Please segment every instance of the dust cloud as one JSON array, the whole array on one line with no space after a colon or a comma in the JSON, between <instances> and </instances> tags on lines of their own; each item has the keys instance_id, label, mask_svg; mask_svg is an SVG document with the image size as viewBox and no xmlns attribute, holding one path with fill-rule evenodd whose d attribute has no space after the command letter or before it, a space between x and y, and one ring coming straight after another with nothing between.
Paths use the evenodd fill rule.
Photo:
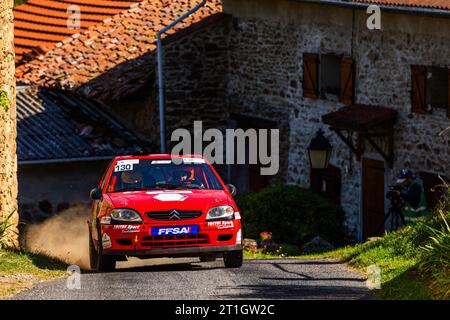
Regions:
<instances>
[{"instance_id":1,"label":"dust cloud","mask_svg":"<svg viewBox=\"0 0 450 320\"><path fill-rule=\"evenodd\" d=\"M72 265L77 265L84 270L89 269L89 252L88 248L89 244L87 220L90 212L90 207L86 205L77 205L63 211L39 224L33 224L28 226L25 231L25 244L28 250L35 253L41 253L58 259Z\"/></svg>"}]
</instances>

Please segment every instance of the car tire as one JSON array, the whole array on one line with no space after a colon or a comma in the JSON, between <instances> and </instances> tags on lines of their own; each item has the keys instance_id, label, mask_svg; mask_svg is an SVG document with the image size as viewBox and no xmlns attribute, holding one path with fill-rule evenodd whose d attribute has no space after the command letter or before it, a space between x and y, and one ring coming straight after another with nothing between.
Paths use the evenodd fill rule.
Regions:
<instances>
[{"instance_id":1,"label":"car tire","mask_svg":"<svg viewBox=\"0 0 450 320\"><path fill-rule=\"evenodd\" d=\"M91 270L95 270L97 269L98 261L98 253L94 246L92 236L90 230L89 231L89 262Z\"/></svg>"},{"instance_id":2,"label":"car tire","mask_svg":"<svg viewBox=\"0 0 450 320\"><path fill-rule=\"evenodd\" d=\"M114 271L116 266L116 261L114 257L102 254L102 246L100 242L98 245L98 249L95 248L92 237L91 233L89 231L89 250L90 264L91 270L99 272L104 271Z\"/></svg>"},{"instance_id":3,"label":"car tire","mask_svg":"<svg viewBox=\"0 0 450 320\"><path fill-rule=\"evenodd\" d=\"M238 268L242 266L243 262L243 251L241 250L236 250L238 251L233 251L225 252L223 255L224 263L226 268Z\"/></svg>"}]
</instances>

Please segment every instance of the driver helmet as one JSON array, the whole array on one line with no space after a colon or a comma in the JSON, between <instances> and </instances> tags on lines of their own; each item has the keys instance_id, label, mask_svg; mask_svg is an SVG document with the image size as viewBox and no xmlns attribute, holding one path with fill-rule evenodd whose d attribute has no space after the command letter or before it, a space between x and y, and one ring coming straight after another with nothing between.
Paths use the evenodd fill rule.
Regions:
<instances>
[{"instance_id":1,"label":"driver helmet","mask_svg":"<svg viewBox=\"0 0 450 320\"><path fill-rule=\"evenodd\" d=\"M397 184L401 184L405 182L408 178L412 178L413 176L413 172L411 170L407 169L404 169L400 170L397 181Z\"/></svg>"},{"instance_id":2,"label":"driver helmet","mask_svg":"<svg viewBox=\"0 0 450 320\"><path fill-rule=\"evenodd\" d=\"M188 181L191 175L192 174L188 171L184 170L177 170L179 171L175 171L173 175L174 181L179 182L184 182Z\"/></svg>"},{"instance_id":3,"label":"driver helmet","mask_svg":"<svg viewBox=\"0 0 450 320\"><path fill-rule=\"evenodd\" d=\"M122 171L121 177L122 183L129 184L142 184L143 180L143 176L141 172L135 171L124 171L123 173Z\"/></svg>"}]
</instances>

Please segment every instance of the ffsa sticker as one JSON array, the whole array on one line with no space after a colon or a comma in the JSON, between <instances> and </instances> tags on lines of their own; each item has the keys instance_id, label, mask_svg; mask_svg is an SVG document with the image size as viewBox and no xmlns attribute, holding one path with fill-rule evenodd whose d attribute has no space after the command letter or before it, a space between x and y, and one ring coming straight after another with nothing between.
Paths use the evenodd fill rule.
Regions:
<instances>
[{"instance_id":1,"label":"ffsa sticker","mask_svg":"<svg viewBox=\"0 0 450 320\"><path fill-rule=\"evenodd\" d=\"M170 227L152 227L151 230L151 236L172 235L195 234L198 234L199 229L197 225L196 225L191 226Z\"/></svg>"},{"instance_id":2,"label":"ffsa sticker","mask_svg":"<svg viewBox=\"0 0 450 320\"><path fill-rule=\"evenodd\" d=\"M139 164L139 159L134 159L132 160L124 160L118 161L114 169L114 173L115 172L132 171L135 164Z\"/></svg>"}]
</instances>

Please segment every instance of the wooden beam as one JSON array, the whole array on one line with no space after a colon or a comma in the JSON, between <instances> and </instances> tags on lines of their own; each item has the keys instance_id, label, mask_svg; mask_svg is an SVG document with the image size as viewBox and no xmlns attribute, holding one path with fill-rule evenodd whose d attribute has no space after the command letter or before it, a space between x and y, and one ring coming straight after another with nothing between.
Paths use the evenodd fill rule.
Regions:
<instances>
[{"instance_id":1,"label":"wooden beam","mask_svg":"<svg viewBox=\"0 0 450 320\"><path fill-rule=\"evenodd\" d=\"M335 128L329 128L334 131L338 136L351 150L357 157L357 159L359 162L362 154L362 151L360 145L357 147L354 146L351 140L344 136L340 130Z\"/></svg>"},{"instance_id":2,"label":"wooden beam","mask_svg":"<svg viewBox=\"0 0 450 320\"><path fill-rule=\"evenodd\" d=\"M390 138L392 137L388 137L389 141L388 142L388 146L389 150L387 155L382 148L373 140L371 135L367 134L368 135L364 135L364 137L369 143L385 160L392 169L393 161L393 139Z\"/></svg>"}]
</instances>

